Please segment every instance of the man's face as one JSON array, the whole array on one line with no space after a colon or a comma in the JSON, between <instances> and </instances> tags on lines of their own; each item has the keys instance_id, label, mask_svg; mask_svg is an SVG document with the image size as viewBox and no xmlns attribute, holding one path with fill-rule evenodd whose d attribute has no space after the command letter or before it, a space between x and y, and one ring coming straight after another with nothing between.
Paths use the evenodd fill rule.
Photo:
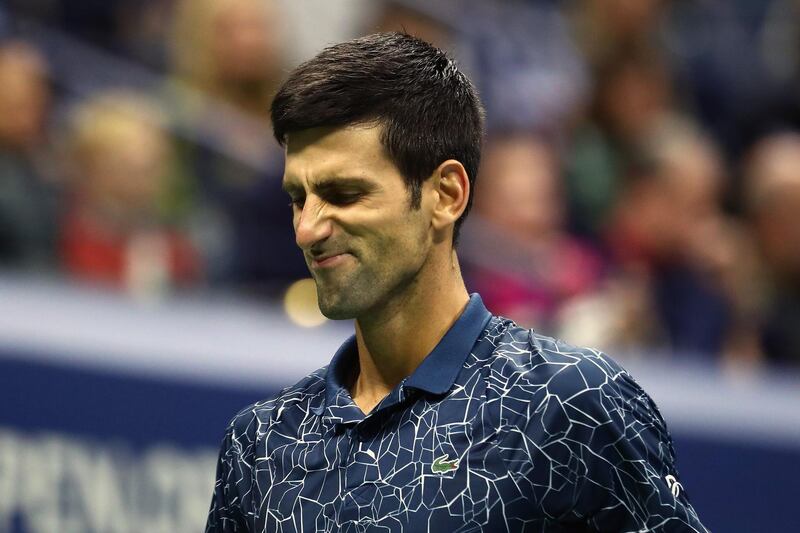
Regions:
<instances>
[{"instance_id":1,"label":"man's face","mask_svg":"<svg viewBox=\"0 0 800 533\"><path fill-rule=\"evenodd\" d=\"M287 144L286 165L283 186L292 199L293 221L297 243L303 251L309 269L316 283L320 308L325 315L334 319L359 318L384 307L393 300L414 289L432 246L430 203L424 200L428 184L423 189L423 202L420 209L411 209L409 192L399 171L387 156L380 142L380 126L352 126L343 128L317 128L290 134Z\"/></svg>"}]
</instances>

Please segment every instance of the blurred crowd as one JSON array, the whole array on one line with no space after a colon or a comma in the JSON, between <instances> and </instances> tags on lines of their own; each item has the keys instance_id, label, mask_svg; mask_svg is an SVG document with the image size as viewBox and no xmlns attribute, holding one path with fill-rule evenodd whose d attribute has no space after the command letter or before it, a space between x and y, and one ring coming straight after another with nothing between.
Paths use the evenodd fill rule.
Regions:
<instances>
[{"instance_id":1,"label":"blurred crowd","mask_svg":"<svg viewBox=\"0 0 800 533\"><path fill-rule=\"evenodd\" d=\"M405 30L450 51L477 85L487 109L488 130L474 211L464 228L459 250L469 289L480 292L491 310L578 344L645 353L660 351L747 367L770 363L800 366L800 223L793 218L800 212L800 0L439 0L373 1L359 31ZM0 10L0 264L7 271L36 272L147 297L212 287L267 298L279 297L291 282L309 276L293 239L288 203L280 189L283 152L271 136L268 111L271 95L291 66L285 1L272 0L94 0L71 6L64 0L10 0Z\"/></svg>"}]
</instances>

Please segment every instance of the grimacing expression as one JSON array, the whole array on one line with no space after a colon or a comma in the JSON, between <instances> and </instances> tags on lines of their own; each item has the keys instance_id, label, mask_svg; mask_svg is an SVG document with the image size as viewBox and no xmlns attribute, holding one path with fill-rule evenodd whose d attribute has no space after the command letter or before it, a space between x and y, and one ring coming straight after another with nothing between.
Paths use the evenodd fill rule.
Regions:
<instances>
[{"instance_id":1,"label":"grimacing expression","mask_svg":"<svg viewBox=\"0 0 800 533\"><path fill-rule=\"evenodd\" d=\"M296 239L316 284L320 309L328 317L334 319L359 318L380 307L413 287L426 263L433 242L430 211L424 202L420 209L411 209L409 191L400 172L389 158L380 142L381 126L348 126L339 128L315 128L290 134L288 138L283 188L291 198Z\"/></svg>"}]
</instances>

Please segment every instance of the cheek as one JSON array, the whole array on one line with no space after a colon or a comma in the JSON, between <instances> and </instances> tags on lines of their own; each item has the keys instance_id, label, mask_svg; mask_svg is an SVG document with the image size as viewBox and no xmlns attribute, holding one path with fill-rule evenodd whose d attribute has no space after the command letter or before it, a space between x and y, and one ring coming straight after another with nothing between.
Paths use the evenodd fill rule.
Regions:
<instances>
[{"instance_id":1,"label":"cheek","mask_svg":"<svg viewBox=\"0 0 800 533\"><path fill-rule=\"evenodd\" d=\"M431 243L432 237L431 221L420 214L418 216L410 217L404 221L400 228L403 233L403 237L406 243L406 248L409 254L413 254L416 257L426 255Z\"/></svg>"},{"instance_id":2,"label":"cheek","mask_svg":"<svg viewBox=\"0 0 800 533\"><path fill-rule=\"evenodd\" d=\"M421 253L428 238L426 228L420 221L405 214L401 217L388 217L379 224L364 225L361 233L354 233L354 236L362 242L367 254L385 256L381 259L392 263L401 263L413 259Z\"/></svg>"}]
</instances>

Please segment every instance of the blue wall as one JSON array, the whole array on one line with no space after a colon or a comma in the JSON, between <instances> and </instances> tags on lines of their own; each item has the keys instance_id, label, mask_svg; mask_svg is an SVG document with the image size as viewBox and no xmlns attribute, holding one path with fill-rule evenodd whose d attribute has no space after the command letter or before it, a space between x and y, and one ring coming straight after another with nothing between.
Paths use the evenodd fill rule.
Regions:
<instances>
[{"instance_id":1,"label":"blue wall","mask_svg":"<svg viewBox=\"0 0 800 533\"><path fill-rule=\"evenodd\" d=\"M35 441L41 435L59 436L94 449L106 447L117 450L122 446L127 457L133 461L153 448L167 446L190 456L196 453L214 454L228 420L241 407L276 392L281 384L268 382L258 389L202 384L179 379L147 377L87 369L64 364L32 362L30 356L20 352L0 351L0 427L15 433L24 441ZM800 531L797 513L798 481L800 477L800 448L794 446L730 440L673 431L682 481L704 522L714 531L741 532L770 531ZM11 531L40 531L29 526L31 518L18 510ZM88 521L72 518L74 524L82 524L86 532L94 531ZM91 505L75 496L73 505ZM10 523L0 523L0 531L9 531ZM197 492L211 492L209 486L197 488ZM135 512L147 512L147 505L138 507Z\"/></svg>"}]
</instances>

